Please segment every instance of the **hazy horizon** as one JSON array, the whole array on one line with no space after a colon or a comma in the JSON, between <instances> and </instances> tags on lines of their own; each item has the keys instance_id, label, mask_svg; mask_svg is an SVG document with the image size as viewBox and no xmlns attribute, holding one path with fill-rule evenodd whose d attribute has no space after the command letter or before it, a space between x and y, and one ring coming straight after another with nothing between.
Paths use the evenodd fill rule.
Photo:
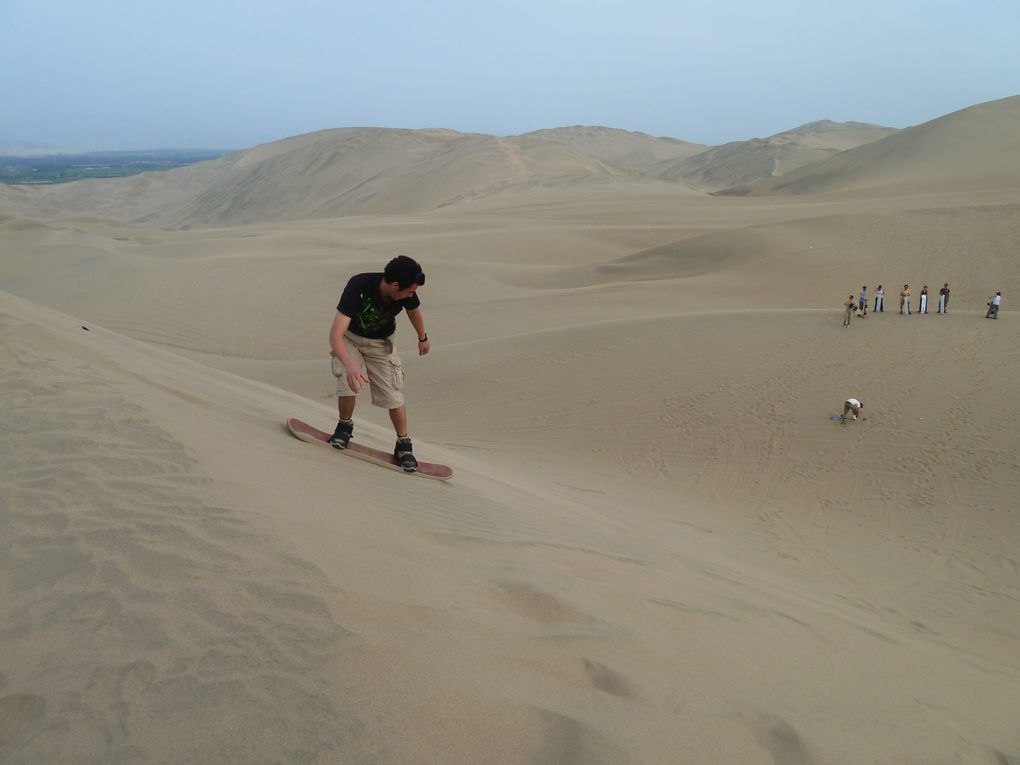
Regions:
<instances>
[{"instance_id":1,"label":"hazy horizon","mask_svg":"<svg viewBox=\"0 0 1020 765\"><path fill-rule=\"evenodd\" d=\"M343 127L436 128L504 136L570 125L598 125L712 145L772 135L816 120L853 121L903 128L979 103L1020 93L1020 60L1013 52L1020 34L1020 7L1003 0L986 0L959 12L910 1L892 7L869 0L850 14L795 0L781 17L757 4L728 0L708 6L652 0L601 3L596 9L572 0L524 3L511 13L458 0L427 7L401 0L378 5L338 5L323 0L229 2L210 7L188 0L172 5L106 0L84 6L65 0L43 4L11 0L0 3L0 24L9 34L0 59L6 71L19 73L7 83L0 142L29 141L72 150L237 149L320 130Z\"/></svg>"},{"instance_id":2,"label":"hazy horizon","mask_svg":"<svg viewBox=\"0 0 1020 765\"><path fill-rule=\"evenodd\" d=\"M4 155L6 149L14 147L38 149L41 153L37 155L25 154L26 157L37 156L46 156L47 152L54 154L126 153L191 151L228 152L243 150L255 145L243 146L199 146L189 147L167 146L142 146L125 149L118 147L91 147L57 146L39 143L29 140L0 136L0 156ZM438 125L421 128L406 128L377 125L339 125L313 130L308 133L345 129L421 130L436 129L454 130L466 134L491 135L507 138L523 134L494 134L475 131L462 131ZM564 124L537 128L533 132L544 130L567 129L576 127L615 130L628 130L611 125L568 125ZM826 117L796 125L792 125L776 132L779 134L818 122L825 122ZM874 127L888 127L852 120L848 120L838 124L859 125L870 124ZM689 140L681 136L654 135L658 138ZM295 134L290 136L283 136L263 143L283 140L305 134ZM733 139L736 141L770 137L768 136L749 136L744 139ZM646 131L629 131L643 134Z\"/></svg>"}]
</instances>

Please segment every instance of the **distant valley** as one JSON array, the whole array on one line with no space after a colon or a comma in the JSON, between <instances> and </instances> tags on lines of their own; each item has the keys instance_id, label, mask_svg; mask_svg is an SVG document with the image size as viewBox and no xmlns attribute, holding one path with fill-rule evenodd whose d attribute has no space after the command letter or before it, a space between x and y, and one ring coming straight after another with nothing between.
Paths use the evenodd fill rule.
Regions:
<instances>
[{"instance_id":1,"label":"distant valley","mask_svg":"<svg viewBox=\"0 0 1020 765\"><path fill-rule=\"evenodd\" d=\"M76 154L48 153L36 155L4 155L0 151L0 183L15 185L46 185L88 179L124 177L150 171L172 169L218 158L226 154L228 150L211 150L193 149L187 150L168 149L160 150L91 152Z\"/></svg>"}]
</instances>

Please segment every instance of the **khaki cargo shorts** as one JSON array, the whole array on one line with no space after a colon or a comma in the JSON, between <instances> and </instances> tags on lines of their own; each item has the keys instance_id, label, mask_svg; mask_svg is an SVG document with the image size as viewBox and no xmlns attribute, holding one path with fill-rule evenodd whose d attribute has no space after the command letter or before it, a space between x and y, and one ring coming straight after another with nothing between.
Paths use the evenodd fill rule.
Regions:
<instances>
[{"instance_id":1,"label":"khaki cargo shorts","mask_svg":"<svg viewBox=\"0 0 1020 765\"><path fill-rule=\"evenodd\" d=\"M343 337L345 345L355 362L361 366L368 376L372 405L392 410L405 404L402 392L404 376L400 360L390 339L369 339L347 332ZM337 397L356 396L347 383L347 370L338 358L331 354L332 372L337 381L336 385Z\"/></svg>"}]
</instances>

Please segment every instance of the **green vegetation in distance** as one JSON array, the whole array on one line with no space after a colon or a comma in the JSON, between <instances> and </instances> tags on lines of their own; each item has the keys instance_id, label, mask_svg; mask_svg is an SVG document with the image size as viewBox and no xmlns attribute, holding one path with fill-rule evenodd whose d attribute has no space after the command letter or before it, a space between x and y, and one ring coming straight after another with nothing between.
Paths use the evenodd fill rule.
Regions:
<instances>
[{"instance_id":1,"label":"green vegetation in distance","mask_svg":"<svg viewBox=\"0 0 1020 765\"><path fill-rule=\"evenodd\" d=\"M15 185L37 185L54 184L87 179L122 177L146 172L172 169L218 158L228 153L228 150L162 150L91 152L83 154L60 154L30 157L12 156L0 156L0 183Z\"/></svg>"}]
</instances>

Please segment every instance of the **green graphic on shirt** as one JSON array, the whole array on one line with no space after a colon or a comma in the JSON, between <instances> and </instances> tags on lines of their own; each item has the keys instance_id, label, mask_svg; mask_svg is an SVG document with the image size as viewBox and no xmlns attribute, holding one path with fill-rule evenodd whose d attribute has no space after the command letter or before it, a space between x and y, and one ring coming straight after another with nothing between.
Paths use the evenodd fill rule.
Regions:
<instances>
[{"instance_id":1,"label":"green graphic on shirt","mask_svg":"<svg viewBox=\"0 0 1020 765\"><path fill-rule=\"evenodd\" d=\"M367 295L363 293L359 293L359 297L361 305L354 318L359 328L366 333L370 333L381 330L388 326L390 318L387 314L375 305L371 295Z\"/></svg>"}]
</instances>

